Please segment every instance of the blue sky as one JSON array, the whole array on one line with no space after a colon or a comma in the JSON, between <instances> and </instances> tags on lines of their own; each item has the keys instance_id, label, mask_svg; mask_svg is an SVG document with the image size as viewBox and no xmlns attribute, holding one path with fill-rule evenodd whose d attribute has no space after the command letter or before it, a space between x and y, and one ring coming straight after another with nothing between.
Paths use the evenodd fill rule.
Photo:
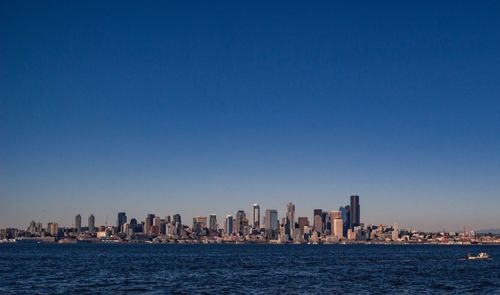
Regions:
<instances>
[{"instance_id":1,"label":"blue sky","mask_svg":"<svg viewBox=\"0 0 500 295\"><path fill-rule=\"evenodd\" d=\"M492 0L481 3L455 1L434 3L395 2L343 4L319 3L309 6L290 3L192 3L185 5L170 3L95 2L25 1L0 3L0 226L25 226L32 220L72 225L76 213L86 219L92 212L100 225L107 217L114 224L117 211L126 211L128 216L143 219L148 212L162 216L180 213L188 223L193 215L218 214L219 218L243 208L249 213L253 203L260 203L262 209L275 208L282 216L287 201L295 202L298 216L311 216L314 208L333 210L347 203L351 194L360 194L362 223L394 223L427 230L500 227L500 30L499 5Z\"/></svg>"}]
</instances>

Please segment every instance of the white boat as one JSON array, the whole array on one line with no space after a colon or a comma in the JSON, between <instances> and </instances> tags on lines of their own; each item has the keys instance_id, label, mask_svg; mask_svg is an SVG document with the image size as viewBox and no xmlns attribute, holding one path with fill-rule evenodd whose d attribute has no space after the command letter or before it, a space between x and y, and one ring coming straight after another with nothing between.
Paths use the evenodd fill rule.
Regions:
<instances>
[{"instance_id":1,"label":"white boat","mask_svg":"<svg viewBox=\"0 0 500 295\"><path fill-rule=\"evenodd\" d=\"M480 253L476 256L469 254L466 256L467 261L468 260L475 260L488 259L490 258L488 254L484 252L482 252Z\"/></svg>"}]
</instances>

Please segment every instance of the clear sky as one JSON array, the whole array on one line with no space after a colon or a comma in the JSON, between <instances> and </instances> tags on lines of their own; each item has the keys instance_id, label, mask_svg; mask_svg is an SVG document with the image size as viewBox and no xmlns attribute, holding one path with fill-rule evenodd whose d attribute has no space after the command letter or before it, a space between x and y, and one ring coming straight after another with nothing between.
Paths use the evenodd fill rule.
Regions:
<instances>
[{"instance_id":1,"label":"clear sky","mask_svg":"<svg viewBox=\"0 0 500 295\"><path fill-rule=\"evenodd\" d=\"M78 1L0 1L0 226L27 226L30 220L72 225L78 212L85 223L92 212L98 224L115 223L117 211L126 211L128 216L143 219L148 212L163 216L180 213L188 225L193 215L218 214L219 219L242 208L250 215L252 203L260 203L262 210L273 207L282 217L287 201L295 202L298 216L311 216L314 208L333 210L348 203L350 194L360 194L361 220L364 224L398 222L401 226L428 230L500 227L500 8L499 1L411 1L300 5L289 2L258 2L175 5L169 1L126 2Z\"/></svg>"}]
</instances>

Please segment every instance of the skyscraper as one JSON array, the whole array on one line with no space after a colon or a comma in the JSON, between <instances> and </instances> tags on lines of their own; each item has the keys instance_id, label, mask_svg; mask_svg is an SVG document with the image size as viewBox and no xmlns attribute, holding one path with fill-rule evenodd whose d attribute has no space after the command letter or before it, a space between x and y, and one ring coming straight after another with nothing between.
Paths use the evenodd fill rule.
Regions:
<instances>
[{"instance_id":1,"label":"skyscraper","mask_svg":"<svg viewBox=\"0 0 500 295\"><path fill-rule=\"evenodd\" d=\"M217 232L218 228L217 230L217 219L215 214L211 214L209 218L209 230L212 232Z\"/></svg>"},{"instance_id":2,"label":"skyscraper","mask_svg":"<svg viewBox=\"0 0 500 295\"><path fill-rule=\"evenodd\" d=\"M81 215L79 214L75 216L75 227L78 233L81 231Z\"/></svg>"},{"instance_id":3,"label":"skyscraper","mask_svg":"<svg viewBox=\"0 0 500 295\"><path fill-rule=\"evenodd\" d=\"M264 225L265 223L265 228L266 236L268 240L274 240L278 238L278 232L279 228L278 223L278 215L277 210L271 209L267 209L265 215L265 220Z\"/></svg>"},{"instance_id":4,"label":"skyscraper","mask_svg":"<svg viewBox=\"0 0 500 295\"><path fill-rule=\"evenodd\" d=\"M94 215L91 214L88 219L88 231L91 233L95 233L95 219Z\"/></svg>"},{"instance_id":5,"label":"skyscraper","mask_svg":"<svg viewBox=\"0 0 500 295\"><path fill-rule=\"evenodd\" d=\"M176 214L173 216L173 220L175 229L175 233L178 237L179 236L182 234L183 230L182 222L181 220L181 216L180 214Z\"/></svg>"},{"instance_id":6,"label":"skyscraper","mask_svg":"<svg viewBox=\"0 0 500 295\"><path fill-rule=\"evenodd\" d=\"M200 234L203 229L207 228L207 217L205 216L197 216L193 218L193 228L192 226L193 232L195 232L196 234Z\"/></svg>"},{"instance_id":7,"label":"skyscraper","mask_svg":"<svg viewBox=\"0 0 500 295\"><path fill-rule=\"evenodd\" d=\"M245 234L245 230L244 226L246 222L246 215L244 211L243 210L239 210L236 215L236 233L241 236Z\"/></svg>"},{"instance_id":8,"label":"skyscraper","mask_svg":"<svg viewBox=\"0 0 500 295\"><path fill-rule=\"evenodd\" d=\"M136 219L135 218L131 218L129 227L132 231L132 232L136 233L134 232L139 232L138 224Z\"/></svg>"},{"instance_id":9,"label":"skyscraper","mask_svg":"<svg viewBox=\"0 0 500 295\"><path fill-rule=\"evenodd\" d=\"M54 222L50 223L50 232L51 236L57 237L58 235L58 224L59 223Z\"/></svg>"},{"instance_id":10,"label":"skyscraper","mask_svg":"<svg viewBox=\"0 0 500 295\"><path fill-rule=\"evenodd\" d=\"M322 215L322 209L314 209L313 212L313 228L315 232L321 233L323 232Z\"/></svg>"},{"instance_id":11,"label":"skyscraper","mask_svg":"<svg viewBox=\"0 0 500 295\"><path fill-rule=\"evenodd\" d=\"M123 223L124 224L127 223L127 217L125 212L119 212L117 216L117 232L121 232Z\"/></svg>"},{"instance_id":12,"label":"skyscraper","mask_svg":"<svg viewBox=\"0 0 500 295\"><path fill-rule=\"evenodd\" d=\"M291 240L293 239L293 232L295 224L295 205L291 202L290 201L287 205L286 217L285 224L285 235L288 235L288 239Z\"/></svg>"},{"instance_id":13,"label":"skyscraper","mask_svg":"<svg viewBox=\"0 0 500 295\"><path fill-rule=\"evenodd\" d=\"M155 216L154 214L148 214L145 221L144 232L145 234L149 234L153 225L154 220Z\"/></svg>"},{"instance_id":14,"label":"skyscraper","mask_svg":"<svg viewBox=\"0 0 500 295\"><path fill-rule=\"evenodd\" d=\"M335 218L332 223L333 225L333 229L332 231L333 235L339 239L341 239L344 237L343 228L343 220L340 218Z\"/></svg>"},{"instance_id":15,"label":"skyscraper","mask_svg":"<svg viewBox=\"0 0 500 295\"><path fill-rule=\"evenodd\" d=\"M338 219L342 220L342 216L340 211L330 211L330 226L331 224L330 233L331 235L335 235L335 231L339 229L335 228L335 223L337 219ZM343 228L341 229L341 232L343 232ZM338 222L337 223L338 225Z\"/></svg>"},{"instance_id":16,"label":"skyscraper","mask_svg":"<svg viewBox=\"0 0 500 295\"><path fill-rule=\"evenodd\" d=\"M350 208L351 212L350 217L350 228L353 229L355 227L360 225L360 213L359 196L357 195L352 195L350 198Z\"/></svg>"},{"instance_id":17,"label":"skyscraper","mask_svg":"<svg viewBox=\"0 0 500 295\"><path fill-rule=\"evenodd\" d=\"M344 237L347 237L348 233L348 230L351 228L350 223L351 209L350 205L346 205L344 208L343 221L344 232L343 233ZM341 208L342 210L342 207Z\"/></svg>"},{"instance_id":18,"label":"skyscraper","mask_svg":"<svg viewBox=\"0 0 500 295\"><path fill-rule=\"evenodd\" d=\"M260 206L257 204L253 204L253 228L255 229L259 229L260 227Z\"/></svg>"},{"instance_id":19,"label":"skyscraper","mask_svg":"<svg viewBox=\"0 0 500 295\"><path fill-rule=\"evenodd\" d=\"M304 228L307 226L309 226L309 221L308 217L298 217L298 222L300 234L302 237L304 234Z\"/></svg>"},{"instance_id":20,"label":"skyscraper","mask_svg":"<svg viewBox=\"0 0 500 295\"><path fill-rule=\"evenodd\" d=\"M233 233L233 217L232 215L228 215L226 216L225 227L225 234L228 235L232 235Z\"/></svg>"}]
</instances>

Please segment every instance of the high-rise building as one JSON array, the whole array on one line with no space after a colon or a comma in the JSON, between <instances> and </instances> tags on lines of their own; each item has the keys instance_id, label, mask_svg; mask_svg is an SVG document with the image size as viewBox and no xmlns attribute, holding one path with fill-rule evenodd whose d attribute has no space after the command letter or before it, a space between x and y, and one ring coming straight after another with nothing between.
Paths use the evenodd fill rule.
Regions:
<instances>
[{"instance_id":1,"label":"high-rise building","mask_svg":"<svg viewBox=\"0 0 500 295\"><path fill-rule=\"evenodd\" d=\"M324 211L323 210L322 215L323 233L326 234L330 234L331 229L330 216L329 212Z\"/></svg>"},{"instance_id":2,"label":"high-rise building","mask_svg":"<svg viewBox=\"0 0 500 295\"><path fill-rule=\"evenodd\" d=\"M199 234L201 233L203 229L207 228L207 217L205 216L197 216L193 218L193 224L192 229L194 233Z\"/></svg>"},{"instance_id":3,"label":"high-rise building","mask_svg":"<svg viewBox=\"0 0 500 295\"><path fill-rule=\"evenodd\" d=\"M121 232L123 223L124 224L127 223L127 217L125 212L119 212L117 216L117 232Z\"/></svg>"},{"instance_id":4,"label":"high-rise building","mask_svg":"<svg viewBox=\"0 0 500 295\"><path fill-rule=\"evenodd\" d=\"M330 235L335 235L335 220L338 219L342 219L342 213L339 211L330 211L329 217L330 227ZM343 229L342 230L343 232Z\"/></svg>"},{"instance_id":5,"label":"high-rise building","mask_svg":"<svg viewBox=\"0 0 500 295\"><path fill-rule=\"evenodd\" d=\"M344 236L347 237L348 233L348 231L351 227L351 223L350 225L351 219L351 209L350 205L347 205L344 207L345 211L345 219L343 219L344 221Z\"/></svg>"},{"instance_id":6,"label":"high-rise building","mask_svg":"<svg viewBox=\"0 0 500 295\"><path fill-rule=\"evenodd\" d=\"M287 205L286 215L285 230L285 235L288 235L288 239L291 240L293 239L293 236L295 224L295 205L291 202L290 201Z\"/></svg>"},{"instance_id":7,"label":"high-rise building","mask_svg":"<svg viewBox=\"0 0 500 295\"><path fill-rule=\"evenodd\" d=\"M175 229L175 233L178 237L179 236L182 234L183 230L182 222L181 220L181 216L180 214L176 214L173 216L173 220Z\"/></svg>"},{"instance_id":8,"label":"high-rise building","mask_svg":"<svg viewBox=\"0 0 500 295\"><path fill-rule=\"evenodd\" d=\"M245 233L245 223L248 224L248 220L247 220L245 212L243 210L239 210L236 215L236 233L241 236L243 236Z\"/></svg>"},{"instance_id":9,"label":"high-rise building","mask_svg":"<svg viewBox=\"0 0 500 295\"><path fill-rule=\"evenodd\" d=\"M359 196L357 195L352 195L350 198L350 228L353 229L355 227L360 225L360 213Z\"/></svg>"},{"instance_id":10,"label":"high-rise building","mask_svg":"<svg viewBox=\"0 0 500 295\"><path fill-rule=\"evenodd\" d=\"M58 235L58 224L59 223L54 222L50 223L50 232L51 236L57 237Z\"/></svg>"},{"instance_id":11,"label":"high-rise building","mask_svg":"<svg viewBox=\"0 0 500 295\"><path fill-rule=\"evenodd\" d=\"M134 233L139 232L139 228L137 220L135 218L131 218L129 227L132 231Z\"/></svg>"},{"instance_id":12,"label":"high-rise building","mask_svg":"<svg viewBox=\"0 0 500 295\"><path fill-rule=\"evenodd\" d=\"M151 232L151 228L152 228L155 216L154 214L148 214L145 220L144 232L145 234L149 234Z\"/></svg>"},{"instance_id":13,"label":"high-rise building","mask_svg":"<svg viewBox=\"0 0 500 295\"><path fill-rule=\"evenodd\" d=\"M153 226L160 226L161 224L161 218L158 216L156 216L153 220Z\"/></svg>"},{"instance_id":14,"label":"high-rise building","mask_svg":"<svg viewBox=\"0 0 500 295\"><path fill-rule=\"evenodd\" d=\"M314 209L313 212L313 230L321 234L322 232L323 234L323 223L322 216L323 210L321 209Z\"/></svg>"},{"instance_id":15,"label":"high-rise building","mask_svg":"<svg viewBox=\"0 0 500 295\"><path fill-rule=\"evenodd\" d=\"M81 215L79 214L75 216L75 227L78 233L81 231Z\"/></svg>"},{"instance_id":16,"label":"high-rise building","mask_svg":"<svg viewBox=\"0 0 500 295\"><path fill-rule=\"evenodd\" d=\"M344 238L344 234L343 229L344 229L343 224L343 220L340 218L334 218L332 224L333 224L333 228L332 231L333 235L339 239L340 239Z\"/></svg>"},{"instance_id":17,"label":"high-rise building","mask_svg":"<svg viewBox=\"0 0 500 295\"><path fill-rule=\"evenodd\" d=\"M278 215L277 210L273 209L267 209L265 215L265 220L264 222L265 226L265 230L266 236L268 240L274 240L278 238L279 229L278 220Z\"/></svg>"},{"instance_id":18,"label":"high-rise building","mask_svg":"<svg viewBox=\"0 0 500 295\"><path fill-rule=\"evenodd\" d=\"M298 222L300 235L303 236L304 234L304 228L307 226L309 226L309 221L308 217L298 217Z\"/></svg>"},{"instance_id":19,"label":"high-rise building","mask_svg":"<svg viewBox=\"0 0 500 295\"><path fill-rule=\"evenodd\" d=\"M95 233L96 229L95 228L95 218L93 214L91 214L88 219L88 229L89 233Z\"/></svg>"},{"instance_id":20,"label":"high-rise building","mask_svg":"<svg viewBox=\"0 0 500 295\"><path fill-rule=\"evenodd\" d=\"M207 217L205 216L197 216L196 218L196 222L199 223L201 228L204 229L202 228L207 228Z\"/></svg>"},{"instance_id":21,"label":"high-rise building","mask_svg":"<svg viewBox=\"0 0 500 295\"><path fill-rule=\"evenodd\" d=\"M253 204L253 228L255 229L259 229L260 227L260 206L257 204Z\"/></svg>"},{"instance_id":22,"label":"high-rise building","mask_svg":"<svg viewBox=\"0 0 500 295\"><path fill-rule=\"evenodd\" d=\"M217 219L215 214L211 214L209 218L209 230L212 232L216 232L218 231L217 224Z\"/></svg>"},{"instance_id":23,"label":"high-rise building","mask_svg":"<svg viewBox=\"0 0 500 295\"><path fill-rule=\"evenodd\" d=\"M225 227L225 234L228 235L232 235L233 233L234 228L233 227L233 217L232 215L228 215L226 216Z\"/></svg>"}]
</instances>

